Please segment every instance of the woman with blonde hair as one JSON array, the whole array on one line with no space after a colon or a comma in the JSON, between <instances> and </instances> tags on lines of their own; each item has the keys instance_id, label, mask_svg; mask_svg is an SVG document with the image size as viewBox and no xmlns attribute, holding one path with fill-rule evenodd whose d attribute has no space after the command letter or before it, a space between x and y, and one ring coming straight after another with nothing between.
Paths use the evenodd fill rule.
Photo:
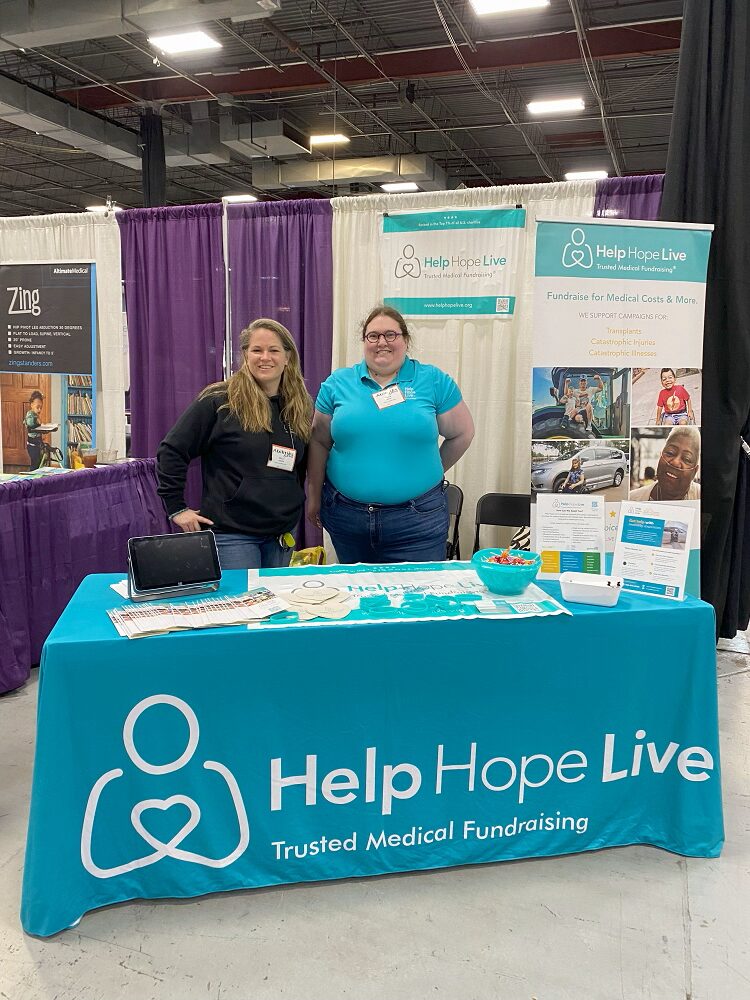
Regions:
<instances>
[{"instance_id":1,"label":"woman with blonde hair","mask_svg":"<svg viewBox=\"0 0 750 1000\"><path fill-rule=\"evenodd\" d=\"M285 536L296 528L304 504L304 459L311 426L312 402L304 383L297 349L289 330L272 319L256 319L239 336L244 364L229 379L206 387L161 442L157 454L158 490L170 519L188 533L208 527L214 530L223 569L285 566L289 561L291 546ZM189 508L183 498L189 461L201 457L203 487L200 511Z\"/></svg>"}]
</instances>

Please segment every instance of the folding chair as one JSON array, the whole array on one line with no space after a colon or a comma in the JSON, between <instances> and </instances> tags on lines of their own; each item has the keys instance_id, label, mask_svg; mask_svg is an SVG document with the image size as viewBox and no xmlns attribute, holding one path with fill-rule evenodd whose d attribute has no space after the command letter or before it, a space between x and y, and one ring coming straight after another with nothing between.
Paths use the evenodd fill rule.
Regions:
<instances>
[{"instance_id":1,"label":"folding chair","mask_svg":"<svg viewBox=\"0 0 750 1000\"><path fill-rule=\"evenodd\" d=\"M477 552L480 546L479 542L480 526L485 525L512 527L516 528L530 524L530 511L531 499L530 495L520 494L488 493L482 496L477 503L475 518L475 531L473 553Z\"/></svg>"},{"instance_id":2,"label":"folding chair","mask_svg":"<svg viewBox=\"0 0 750 1000\"><path fill-rule=\"evenodd\" d=\"M446 560L460 559L460 551L459 526L463 503L463 491L458 487L449 483L447 489L447 495L449 515L453 519L452 524L452 532L449 526L449 535L446 547Z\"/></svg>"}]
</instances>

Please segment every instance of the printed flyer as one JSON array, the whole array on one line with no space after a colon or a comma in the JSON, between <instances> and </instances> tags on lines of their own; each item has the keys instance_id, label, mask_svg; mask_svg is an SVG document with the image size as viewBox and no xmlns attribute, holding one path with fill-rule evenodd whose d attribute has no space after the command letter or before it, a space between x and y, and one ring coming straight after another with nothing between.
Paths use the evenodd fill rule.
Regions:
<instances>
[{"instance_id":1,"label":"printed flyer","mask_svg":"<svg viewBox=\"0 0 750 1000\"><path fill-rule=\"evenodd\" d=\"M676 600L684 599L689 555L696 511L690 507L657 503L637 503L626 501L621 506L618 534L613 559L613 573L624 578L624 589Z\"/></svg>"},{"instance_id":2,"label":"printed flyer","mask_svg":"<svg viewBox=\"0 0 750 1000\"><path fill-rule=\"evenodd\" d=\"M0 264L0 397L1 431L0 472L6 476L74 466L73 453L95 446L96 408L95 352L96 346L96 265L89 262L36 263Z\"/></svg>"},{"instance_id":3,"label":"printed flyer","mask_svg":"<svg viewBox=\"0 0 750 1000\"><path fill-rule=\"evenodd\" d=\"M461 209L428 212L398 212L385 214L383 220L382 255L384 302L407 316L488 316L508 319L515 311L518 271L522 260L525 236L526 212L521 208Z\"/></svg>"},{"instance_id":4,"label":"printed flyer","mask_svg":"<svg viewBox=\"0 0 750 1000\"><path fill-rule=\"evenodd\" d=\"M536 499L536 538L534 549L541 555L542 563L539 577L555 580L563 572L575 572L601 574L604 570L605 535L604 500L596 496L541 494Z\"/></svg>"},{"instance_id":5,"label":"printed flyer","mask_svg":"<svg viewBox=\"0 0 750 1000\"><path fill-rule=\"evenodd\" d=\"M701 482L701 373L706 274L712 227L688 224L640 222L604 219L564 220L538 220L536 243L533 337L531 480L533 498L549 493L596 497L604 500L606 552L614 551L621 502L629 500L684 505L699 514ZM699 596L699 532L694 532L687 556L687 592Z\"/></svg>"}]
</instances>

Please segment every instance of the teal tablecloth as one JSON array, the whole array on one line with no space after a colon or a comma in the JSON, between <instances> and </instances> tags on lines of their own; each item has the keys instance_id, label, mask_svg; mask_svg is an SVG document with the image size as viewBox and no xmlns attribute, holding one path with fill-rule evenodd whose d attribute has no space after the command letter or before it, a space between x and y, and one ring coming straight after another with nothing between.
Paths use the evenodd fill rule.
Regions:
<instances>
[{"instance_id":1,"label":"teal tablecloth","mask_svg":"<svg viewBox=\"0 0 750 1000\"><path fill-rule=\"evenodd\" d=\"M129 898L186 897L220 890L575 852L641 842L686 855L714 857L723 844L713 608L694 599L679 603L625 594L613 611L574 605L574 616L499 621L402 622L259 631L235 627L128 641L117 636L104 611L122 602L109 587L115 576L91 576L83 582L46 643L41 669L38 733L22 903L22 923L28 933L47 936L71 925L90 909ZM225 573L223 593L245 590L246 573Z\"/></svg>"}]
</instances>

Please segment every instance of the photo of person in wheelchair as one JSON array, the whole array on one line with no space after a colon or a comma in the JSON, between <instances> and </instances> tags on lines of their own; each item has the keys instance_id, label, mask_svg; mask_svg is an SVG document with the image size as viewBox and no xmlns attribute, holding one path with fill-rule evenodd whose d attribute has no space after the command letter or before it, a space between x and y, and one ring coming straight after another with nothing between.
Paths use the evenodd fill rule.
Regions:
<instances>
[{"instance_id":1,"label":"photo of person in wheelchair","mask_svg":"<svg viewBox=\"0 0 750 1000\"><path fill-rule=\"evenodd\" d=\"M586 479L581 466L581 461L578 456L574 456L571 461L571 468L565 480L560 488L560 493L572 493L581 494L587 491Z\"/></svg>"},{"instance_id":2,"label":"photo of person in wheelchair","mask_svg":"<svg viewBox=\"0 0 750 1000\"><path fill-rule=\"evenodd\" d=\"M674 369L670 368L662 368L660 375L662 387L657 399L655 424L663 426L693 425L696 423L690 394L684 385L677 384Z\"/></svg>"},{"instance_id":3,"label":"photo of person in wheelchair","mask_svg":"<svg viewBox=\"0 0 750 1000\"><path fill-rule=\"evenodd\" d=\"M588 443L566 440L552 442L548 440L532 441L531 452L531 487L534 494L542 492L579 495L595 493L613 502L627 499L629 466L629 439L612 439L605 442Z\"/></svg>"},{"instance_id":4,"label":"photo of person in wheelchair","mask_svg":"<svg viewBox=\"0 0 750 1000\"><path fill-rule=\"evenodd\" d=\"M628 436L630 419L630 369L570 367L534 368L533 382L532 438L536 440L565 439L620 438ZM554 401L551 405L548 396Z\"/></svg>"},{"instance_id":5,"label":"photo of person in wheelchair","mask_svg":"<svg viewBox=\"0 0 750 1000\"><path fill-rule=\"evenodd\" d=\"M691 368L666 366L659 368L634 368L632 376L631 426L635 428L650 427L700 426L702 405L702 371L697 368Z\"/></svg>"}]
</instances>

